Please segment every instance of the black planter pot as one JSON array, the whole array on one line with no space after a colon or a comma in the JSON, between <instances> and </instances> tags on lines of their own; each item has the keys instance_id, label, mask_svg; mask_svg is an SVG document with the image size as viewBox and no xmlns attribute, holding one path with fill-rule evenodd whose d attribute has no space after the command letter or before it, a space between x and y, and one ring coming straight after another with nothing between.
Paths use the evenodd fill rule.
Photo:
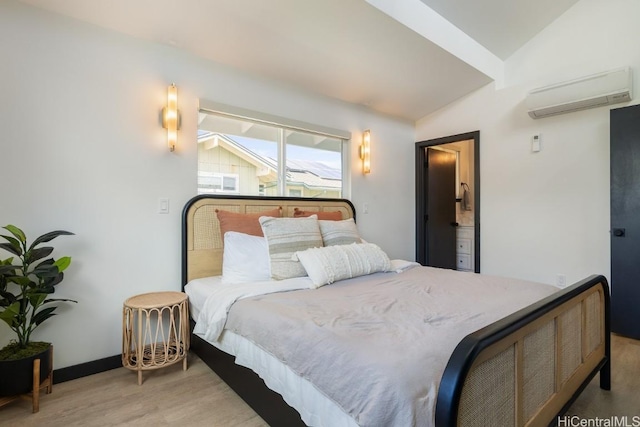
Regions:
<instances>
[{"instance_id":1,"label":"black planter pot","mask_svg":"<svg viewBox=\"0 0 640 427\"><path fill-rule=\"evenodd\" d=\"M31 392L33 387L33 368L34 360L40 359L40 382L42 383L48 376L52 368L50 353L53 350L51 345L49 348L40 353L27 358L9 361L0 361L0 396L13 396Z\"/></svg>"}]
</instances>

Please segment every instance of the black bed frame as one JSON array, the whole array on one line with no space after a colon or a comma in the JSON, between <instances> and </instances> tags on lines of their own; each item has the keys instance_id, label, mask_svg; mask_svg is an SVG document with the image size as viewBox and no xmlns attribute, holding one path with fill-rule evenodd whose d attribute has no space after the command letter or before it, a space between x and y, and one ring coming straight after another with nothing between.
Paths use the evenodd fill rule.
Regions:
<instances>
[{"instance_id":1,"label":"black bed frame","mask_svg":"<svg viewBox=\"0 0 640 427\"><path fill-rule=\"evenodd\" d=\"M305 425L297 411L285 403L281 396L267 387L262 379L253 371L245 367L236 364L234 357L216 348L196 335L192 334L191 349L201 359L258 414L271 426L282 426L293 427ZM194 324L192 320L192 328Z\"/></svg>"},{"instance_id":2,"label":"black bed frame","mask_svg":"<svg viewBox=\"0 0 640 427\"><path fill-rule=\"evenodd\" d=\"M610 391L611 383L611 345L610 322L610 293L607 279L600 275L593 275L562 290L560 295L554 294L479 330L466 336L458 345L454 351L445 369L439 388L436 406L436 426L455 426L458 415L459 403L465 378L477 354L485 348L547 313L588 289L600 284L604 285L605 313L605 357L591 373L561 410L558 416L564 414L597 373L600 372L600 388Z\"/></svg>"},{"instance_id":3,"label":"black bed frame","mask_svg":"<svg viewBox=\"0 0 640 427\"><path fill-rule=\"evenodd\" d=\"M475 357L484 349L525 325L551 311L586 290L599 284L604 287L605 329L605 356L564 406L558 415L564 414L597 373L600 372L600 388L610 391L611 381L610 311L610 295L608 282L604 276L593 275L564 289L557 293L466 336L455 349L445 369L439 388L436 407L435 421L436 427L452 427L457 425L459 403L465 377L471 368ZM234 357L214 347L196 335L192 334L191 349L257 413L271 426L305 426L298 412L285 403L281 395L269 389L258 375L249 369L236 364ZM187 282L186 244L186 216L189 206L195 201L203 197L216 197L214 196L198 196L186 204L183 212L182 263L182 291ZM235 196L241 198L253 198L250 196ZM194 324L191 320L192 330Z\"/></svg>"}]
</instances>

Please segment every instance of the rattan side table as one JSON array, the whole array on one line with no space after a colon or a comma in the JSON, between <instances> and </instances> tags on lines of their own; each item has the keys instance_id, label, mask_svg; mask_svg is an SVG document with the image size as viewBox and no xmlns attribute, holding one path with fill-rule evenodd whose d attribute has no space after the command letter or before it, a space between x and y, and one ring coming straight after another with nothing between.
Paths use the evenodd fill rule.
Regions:
<instances>
[{"instance_id":1,"label":"rattan side table","mask_svg":"<svg viewBox=\"0 0 640 427\"><path fill-rule=\"evenodd\" d=\"M181 292L167 291L149 293L137 295L127 299L123 306L123 343L122 362L124 367L138 372L138 384L142 385L142 371L158 369L178 362L183 360L183 370L187 370L187 355L190 345L188 305L187 295Z\"/></svg>"}]
</instances>

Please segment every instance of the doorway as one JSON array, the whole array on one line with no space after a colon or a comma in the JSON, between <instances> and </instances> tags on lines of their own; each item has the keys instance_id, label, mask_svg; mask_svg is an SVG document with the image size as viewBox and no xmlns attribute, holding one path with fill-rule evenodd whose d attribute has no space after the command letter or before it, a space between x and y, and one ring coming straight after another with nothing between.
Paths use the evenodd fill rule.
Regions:
<instances>
[{"instance_id":1,"label":"doorway","mask_svg":"<svg viewBox=\"0 0 640 427\"><path fill-rule=\"evenodd\" d=\"M424 265L452 269L480 272L480 204L479 131L423 141L416 142L416 260Z\"/></svg>"}]
</instances>

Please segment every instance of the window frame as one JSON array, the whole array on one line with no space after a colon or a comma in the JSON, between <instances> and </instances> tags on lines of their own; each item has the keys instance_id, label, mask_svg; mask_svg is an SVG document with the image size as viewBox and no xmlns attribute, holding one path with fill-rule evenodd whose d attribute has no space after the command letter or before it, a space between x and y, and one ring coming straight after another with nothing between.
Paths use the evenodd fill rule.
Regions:
<instances>
[{"instance_id":1,"label":"window frame","mask_svg":"<svg viewBox=\"0 0 640 427\"><path fill-rule=\"evenodd\" d=\"M226 173L214 172L210 172L198 171L197 190L198 194L239 194L240 185L239 184L239 174ZM200 186L200 180L201 176L205 178L205 173L207 178L220 178L220 188L207 188L206 191L201 191L201 188L205 189ZM235 186L234 190L224 190L224 182L225 178L231 178L235 181Z\"/></svg>"},{"instance_id":2,"label":"window frame","mask_svg":"<svg viewBox=\"0 0 640 427\"><path fill-rule=\"evenodd\" d=\"M341 148L340 152L341 158L341 197L348 199L351 194L351 157L350 152L351 132L274 115L219 103L214 101L199 99L198 113L219 115L224 117L276 127L280 129L278 145L278 196L287 198L286 191L286 167L281 169L280 165L286 165L286 151L282 145L286 145L284 134L286 130L304 132L337 139L341 141Z\"/></svg>"}]
</instances>

